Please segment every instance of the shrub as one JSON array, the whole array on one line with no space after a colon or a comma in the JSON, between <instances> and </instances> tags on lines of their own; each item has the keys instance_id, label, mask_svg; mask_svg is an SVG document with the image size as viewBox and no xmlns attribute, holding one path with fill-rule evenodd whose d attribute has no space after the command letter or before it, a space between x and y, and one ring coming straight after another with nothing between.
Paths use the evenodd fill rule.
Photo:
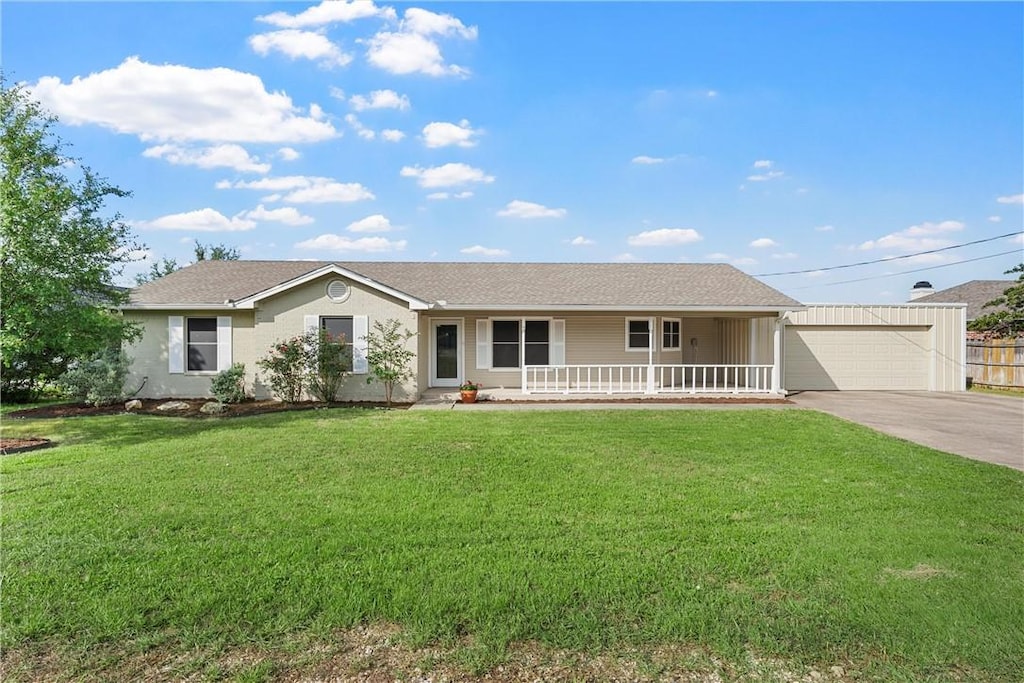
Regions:
<instances>
[{"instance_id":1,"label":"shrub","mask_svg":"<svg viewBox=\"0 0 1024 683\"><path fill-rule=\"evenodd\" d=\"M401 323L394 318L385 322L375 321L373 331L367 335L367 360L371 373L366 382L380 381L384 388L386 404L390 408L395 384L402 382L415 376L410 364L415 355L415 351L408 349L405 343L416 334L406 329L400 329Z\"/></svg>"},{"instance_id":2,"label":"shrub","mask_svg":"<svg viewBox=\"0 0 1024 683\"><path fill-rule=\"evenodd\" d=\"M277 342L266 357L257 361L257 365L266 373L266 378L273 391L282 401L292 403L300 401L306 376L308 355L305 345L305 336L301 335L281 342Z\"/></svg>"},{"instance_id":3,"label":"shrub","mask_svg":"<svg viewBox=\"0 0 1024 683\"><path fill-rule=\"evenodd\" d=\"M307 384L311 395L321 402L331 402L335 400L343 382L352 369L351 347L345 344L344 334L333 338L326 330L321 329L317 332L309 332L304 336L305 346L309 355Z\"/></svg>"},{"instance_id":4,"label":"shrub","mask_svg":"<svg viewBox=\"0 0 1024 683\"><path fill-rule=\"evenodd\" d=\"M59 383L72 396L90 405L97 406L115 403L124 398L124 386L131 360L120 348L105 350L87 360L74 361L59 379Z\"/></svg>"},{"instance_id":5,"label":"shrub","mask_svg":"<svg viewBox=\"0 0 1024 683\"><path fill-rule=\"evenodd\" d=\"M228 368L218 373L211 381L211 391L216 399L222 403L239 403L246 399L244 378L245 365L241 363L234 363Z\"/></svg>"}]
</instances>

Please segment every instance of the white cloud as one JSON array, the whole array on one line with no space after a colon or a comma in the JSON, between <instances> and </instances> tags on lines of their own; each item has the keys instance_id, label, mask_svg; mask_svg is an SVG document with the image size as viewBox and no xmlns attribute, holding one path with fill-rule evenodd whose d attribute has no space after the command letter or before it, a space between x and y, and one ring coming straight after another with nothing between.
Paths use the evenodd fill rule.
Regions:
<instances>
[{"instance_id":1,"label":"white cloud","mask_svg":"<svg viewBox=\"0 0 1024 683\"><path fill-rule=\"evenodd\" d=\"M337 86L329 86L329 95L333 98L344 102L346 99L345 91Z\"/></svg>"},{"instance_id":2,"label":"white cloud","mask_svg":"<svg viewBox=\"0 0 1024 683\"><path fill-rule=\"evenodd\" d=\"M374 214L354 222L347 226L347 231L352 232L374 233L377 232L390 232L393 228L389 219L381 214Z\"/></svg>"},{"instance_id":3,"label":"white cloud","mask_svg":"<svg viewBox=\"0 0 1024 683\"><path fill-rule=\"evenodd\" d=\"M817 270L815 271L809 272L805 274L805 277L811 278L815 278L820 277L826 273L822 270Z\"/></svg>"},{"instance_id":4,"label":"white cloud","mask_svg":"<svg viewBox=\"0 0 1024 683\"><path fill-rule=\"evenodd\" d=\"M350 113L345 116L346 121L359 136L365 139L371 140L375 138L377 134L373 130L368 128L361 123L355 114Z\"/></svg>"},{"instance_id":5,"label":"white cloud","mask_svg":"<svg viewBox=\"0 0 1024 683\"><path fill-rule=\"evenodd\" d=\"M356 239L334 234L322 234L317 237L294 244L297 249L306 249L336 251L379 252L403 251L407 244L406 240L392 241L382 237L363 237Z\"/></svg>"},{"instance_id":6,"label":"white cloud","mask_svg":"<svg viewBox=\"0 0 1024 683\"><path fill-rule=\"evenodd\" d=\"M375 195L359 183L350 183L328 182L327 183L315 184L307 188L295 190L283 197L283 201L293 203L344 203L375 199Z\"/></svg>"},{"instance_id":7,"label":"white cloud","mask_svg":"<svg viewBox=\"0 0 1024 683\"><path fill-rule=\"evenodd\" d=\"M467 27L452 15L435 13L419 8L408 8L397 32L381 31L365 42L368 46L367 57L370 64L394 74L404 74L421 73L433 76L453 75L468 76L468 70L458 65L446 64L435 37L456 37L474 41L477 36L477 27Z\"/></svg>"},{"instance_id":8,"label":"white cloud","mask_svg":"<svg viewBox=\"0 0 1024 683\"><path fill-rule=\"evenodd\" d=\"M762 237L754 240L748 245L753 248L766 248L778 246L776 242L770 238L766 237Z\"/></svg>"},{"instance_id":9,"label":"white cloud","mask_svg":"<svg viewBox=\"0 0 1024 683\"><path fill-rule=\"evenodd\" d=\"M349 100L350 105L357 111L363 111L369 109L390 109L407 110L410 106L409 98L405 95L400 95L394 91L389 89L372 91L369 96L359 95L352 96Z\"/></svg>"},{"instance_id":10,"label":"white cloud","mask_svg":"<svg viewBox=\"0 0 1024 683\"><path fill-rule=\"evenodd\" d=\"M830 225L823 225L819 226L815 226L814 230L820 232L830 232L834 230L834 226Z\"/></svg>"},{"instance_id":11,"label":"white cloud","mask_svg":"<svg viewBox=\"0 0 1024 683\"><path fill-rule=\"evenodd\" d=\"M717 261L726 261L730 259L729 255L725 253L719 252L716 252L708 254L704 257L706 260Z\"/></svg>"},{"instance_id":12,"label":"white cloud","mask_svg":"<svg viewBox=\"0 0 1024 683\"><path fill-rule=\"evenodd\" d=\"M732 264L736 266L754 265L758 263L757 260L749 257L742 257L733 260Z\"/></svg>"},{"instance_id":13,"label":"white cloud","mask_svg":"<svg viewBox=\"0 0 1024 683\"><path fill-rule=\"evenodd\" d=\"M686 244L698 241L704 238L694 229L663 228L644 232L628 237L627 241L630 246L672 246Z\"/></svg>"},{"instance_id":14,"label":"white cloud","mask_svg":"<svg viewBox=\"0 0 1024 683\"><path fill-rule=\"evenodd\" d=\"M633 254L628 252L617 254L617 255L613 257L613 261L626 263L629 262L637 262L641 260L640 258Z\"/></svg>"},{"instance_id":15,"label":"white cloud","mask_svg":"<svg viewBox=\"0 0 1024 683\"><path fill-rule=\"evenodd\" d=\"M755 174L747 176L747 181L758 182L762 182L776 179L784 177L785 175L783 171L775 170L771 170L761 174Z\"/></svg>"},{"instance_id":16,"label":"white cloud","mask_svg":"<svg viewBox=\"0 0 1024 683\"><path fill-rule=\"evenodd\" d=\"M798 258L798 254L793 252L785 252L781 253L776 253L771 255L771 259L783 260L787 260L794 259Z\"/></svg>"},{"instance_id":17,"label":"white cloud","mask_svg":"<svg viewBox=\"0 0 1024 683\"><path fill-rule=\"evenodd\" d=\"M1024 245L1024 233L1020 233L1007 240L1012 243Z\"/></svg>"},{"instance_id":18,"label":"white cloud","mask_svg":"<svg viewBox=\"0 0 1024 683\"><path fill-rule=\"evenodd\" d=\"M998 197L996 201L1001 204L1024 204L1024 194L1017 194L1015 195L1011 195Z\"/></svg>"},{"instance_id":19,"label":"white cloud","mask_svg":"<svg viewBox=\"0 0 1024 683\"><path fill-rule=\"evenodd\" d=\"M567 210L563 208L552 209L536 203L518 200L513 200L508 203L505 208L497 212L497 216L508 217L512 217L525 219L542 218L559 218L563 217L567 214Z\"/></svg>"},{"instance_id":20,"label":"white cloud","mask_svg":"<svg viewBox=\"0 0 1024 683\"><path fill-rule=\"evenodd\" d=\"M576 237L569 241L569 244L575 246L587 246L595 244L595 241L584 236L581 235Z\"/></svg>"},{"instance_id":21,"label":"white cloud","mask_svg":"<svg viewBox=\"0 0 1024 683\"><path fill-rule=\"evenodd\" d=\"M219 189L233 188L238 189L251 189L275 192L288 192L282 199L291 203L313 203L346 202L375 199L375 195L360 183L341 183L331 178L312 176L282 176L264 178L254 181L218 182L216 186ZM263 201L274 201L283 197L270 198L265 196Z\"/></svg>"},{"instance_id":22,"label":"white cloud","mask_svg":"<svg viewBox=\"0 0 1024 683\"><path fill-rule=\"evenodd\" d=\"M481 131L472 129L468 120L464 119L457 124L446 122L431 122L423 128L422 133L424 144L430 148L436 148L454 145L461 147L474 147L478 141L472 138L479 135Z\"/></svg>"},{"instance_id":23,"label":"white cloud","mask_svg":"<svg viewBox=\"0 0 1024 683\"><path fill-rule=\"evenodd\" d=\"M317 62L321 66L328 68L348 65L353 59L352 55L344 52L321 33L291 29L283 30L249 36L249 45L259 55L266 56L272 52L278 52L293 60L306 59Z\"/></svg>"},{"instance_id":24,"label":"white cloud","mask_svg":"<svg viewBox=\"0 0 1024 683\"><path fill-rule=\"evenodd\" d=\"M476 245L464 248L460 250L460 253L487 257L497 257L506 256L510 253L507 250L495 248L490 248L479 245Z\"/></svg>"},{"instance_id":25,"label":"white cloud","mask_svg":"<svg viewBox=\"0 0 1024 683\"><path fill-rule=\"evenodd\" d=\"M719 92L715 90L709 90L705 92L705 97L713 99L718 97L719 96Z\"/></svg>"},{"instance_id":26,"label":"white cloud","mask_svg":"<svg viewBox=\"0 0 1024 683\"><path fill-rule=\"evenodd\" d=\"M48 75L29 87L32 96L67 125L96 124L120 133L138 135L142 140L238 142L299 142L318 141L336 137L338 133L330 123L299 115L290 97L281 92L268 93L258 76L226 68L198 69L177 65L153 65L130 56L117 67L66 82Z\"/></svg>"},{"instance_id":27,"label":"white cloud","mask_svg":"<svg viewBox=\"0 0 1024 683\"><path fill-rule=\"evenodd\" d=\"M466 199L475 195L472 191L464 191L456 193L440 192L429 193L426 197L429 200Z\"/></svg>"},{"instance_id":28,"label":"white cloud","mask_svg":"<svg viewBox=\"0 0 1024 683\"><path fill-rule=\"evenodd\" d=\"M989 216L987 220L994 223L998 223L1002 221L1002 217L997 215L991 215L993 216Z\"/></svg>"},{"instance_id":29,"label":"white cloud","mask_svg":"<svg viewBox=\"0 0 1024 683\"><path fill-rule=\"evenodd\" d=\"M646 155L641 155L633 158L631 162L635 164L646 165L660 164L665 162L666 158L648 156Z\"/></svg>"},{"instance_id":30,"label":"white cloud","mask_svg":"<svg viewBox=\"0 0 1024 683\"><path fill-rule=\"evenodd\" d=\"M458 186L470 183L490 183L495 180L494 176L488 175L480 169L472 167L462 163L448 163L441 166L426 168L405 166L400 170L401 177L416 177L420 186L426 188L434 188Z\"/></svg>"},{"instance_id":31,"label":"white cloud","mask_svg":"<svg viewBox=\"0 0 1024 683\"><path fill-rule=\"evenodd\" d=\"M256 222L240 214L230 218L211 208L205 208L198 210L168 215L149 221L142 221L137 223L141 228L163 230L187 230L199 232L222 232L245 231L250 230L256 227Z\"/></svg>"},{"instance_id":32,"label":"white cloud","mask_svg":"<svg viewBox=\"0 0 1024 683\"><path fill-rule=\"evenodd\" d=\"M275 202L281 199L282 195L278 193L267 195L261 198L261 201L268 202Z\"/></svg>"},{"instance_id":33,"label":"white cloud","mask_svg":"<svg viewBox=\"0 0 1024 683\"><path fill-rule=\"evenodd\" d=\"M773 165L773 161L769 160L758 160L753 163L752 167L755 169L770 169Z\"/></svg>"},{"instance_id":34,"label":"white cloud","mask_svg":"<svg viewBox=\"0 0 1024 683\"><path fill-rule=\"evenodd\" d=\"M277 222L293 226L306 225L314 222L314 218L301 214L295 207L284 207L268 210L261 204L254 209L245 213L244 217L252 220L268 222Z\"/></svg>"},{"instance_id":35,"label":"white cloud","mask_svg":"<svg viewBox=\"0 0 1024 683\"><path fill-rule=\"evenodd\" d=\"M386 141L391 142L398 142L405 138L405 134L403 131L394 129L385 129L381 131L381 138Z\"/></svg>"},{"instance_id":36,"label":"white cloud","mask_svg":"<svg viewBox=\"0 0 1024 683\"><path fill-rule=\"evenodd\" d=\"M891 233L875 240L869 240L861 243L857 248L861 250L882 249L891 249L909 252L939 248L950 246L955 242L938 236L948 233L960 231L965 227L963 223L958 221L943 221L938 223L927 222L909 227L901 231Z\"/></svg>"},{"instance_id":37,"label":"white cloud","mask_svg":"<svg viewBox=\"0 0 1024 683\"><path fill-rule=\"evenodd\" d=\"M470 40L476 40L478 33L477 27L466 27L461 21L449 14L439 14L419 8L408 8L405 13L401 29L423 35L455 36Z\"/></svg>"},{"instance_id":38,"label":"white cloud","mask_svg":"<svg viewBox=\"0 0 1024 683\"><path fill-rule=\"evenodd\" d=\"M278 157L285 161L293 161L298 159L302 156L298 151L290 147L281 147L277 153Z\"/></svg>"},{"instance_id":39,"label":"white cloud","mask_svg":"<svg viewBox=\"0 0 1024 683\"><path fill-rule=\"evenodd\" d=\"M388 19L393 19L397 16L391 7L377 7L371 0L324 0L321 4L311 7L296 15L292 15L280 11L257 17L257 21L280 27L289 28L311 27L339 23L348 23L359 19L379 16Z\"/></svg>"},{"instance_id":40,"label":"white cloud","mask_svg":"<svg viewBox=\"0 0 1024 683\"><path fill-rule=\"evenodd\" d=\"M142 153L143 157L163 159L174 165L191 165L206 169L222 167L231 168L240 172L267 173L272 166L267 163L261 163L253 157L242 147L236 144L224 144L200 149L188 148L173 144L164 144L145 149Z\"/></svg>"}]
</instances>

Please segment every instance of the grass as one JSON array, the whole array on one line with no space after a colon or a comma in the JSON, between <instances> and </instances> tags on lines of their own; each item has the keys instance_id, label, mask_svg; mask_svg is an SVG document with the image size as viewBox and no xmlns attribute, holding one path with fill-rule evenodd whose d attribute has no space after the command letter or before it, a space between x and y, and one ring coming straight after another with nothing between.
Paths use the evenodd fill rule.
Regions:
<instances>
[{"instance_id":1,"label":"grass","mask_svg":"<svg viewBox=\"0 0 1024 683\"><path fill-rule=\"evenodd\" d=\"M4 421L6 435L59 438L62 447L0 459L3 500L1 644L6 656L46 652L62 675L117 670L118 655L154 651L176 654L241 646L266 650L283 641L328 640L336 630L371 623L398 623L411 644L461 643L478 670L494 665L518 642L595 653L678 643L701 648L738 663L749 651L811 667L846 661L881 679L946 679L966 670L970 679L1021 680L1024 671L1024 474L926 449L811 411L394 412L341 409L228 420L187 420L134 415L26 422ZM84 655L97 646L111 661Z\"/></svg>"}]
</instances>

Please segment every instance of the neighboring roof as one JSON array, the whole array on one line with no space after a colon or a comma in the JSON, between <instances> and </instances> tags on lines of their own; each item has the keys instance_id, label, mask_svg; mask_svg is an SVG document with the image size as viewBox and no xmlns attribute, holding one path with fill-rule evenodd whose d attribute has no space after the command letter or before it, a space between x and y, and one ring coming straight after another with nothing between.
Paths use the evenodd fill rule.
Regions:
<instances>
[{"instance_id":1,"label":"neighboring roof","mask_svg":"<svg viewBox=\"0 0 1024 683\"><path fill-rule=\"evenodd\" d=\"M393 262L210 261L199 262L132 290L129 308L226 307L295 280L297 284L314 271L337 266L380 284L380 289L395 291L442 308L514 308L593 307L597 308L692 307L787 309L803 307L800 303L727 264L497 263Z\"/></svg>"},{"instance_id":2,"label":"neighboring roof","mask_svg":"<svg viewBox=\"0 0 1024 683\"><path fill-rule=\"evenodd\" d=\"M912 303L967 303L967 321L973 320L986 313L995 312L998 308L983 309L984 304L1002 295L1005 290L1014 284L1014 280L974 280L915 299Z\"/></svg>"}]
</instances>

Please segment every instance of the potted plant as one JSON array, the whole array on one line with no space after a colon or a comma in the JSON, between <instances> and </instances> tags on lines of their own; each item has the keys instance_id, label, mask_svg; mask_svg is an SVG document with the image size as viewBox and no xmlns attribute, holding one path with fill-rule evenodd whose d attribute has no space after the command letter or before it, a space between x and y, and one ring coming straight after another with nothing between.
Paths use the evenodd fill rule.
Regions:
<instances>
[{"instance_id":1,"label":"potted plant","mask_svg":"<svg viewBox=\"0 0 1024 683\"><path fill-rule=\"evenodd\" d=\"M462 403L475 403L477 400L478 391L483 386L479 383L468 380L464 380L459 386Z\"/></svg>"}]
</instances>

